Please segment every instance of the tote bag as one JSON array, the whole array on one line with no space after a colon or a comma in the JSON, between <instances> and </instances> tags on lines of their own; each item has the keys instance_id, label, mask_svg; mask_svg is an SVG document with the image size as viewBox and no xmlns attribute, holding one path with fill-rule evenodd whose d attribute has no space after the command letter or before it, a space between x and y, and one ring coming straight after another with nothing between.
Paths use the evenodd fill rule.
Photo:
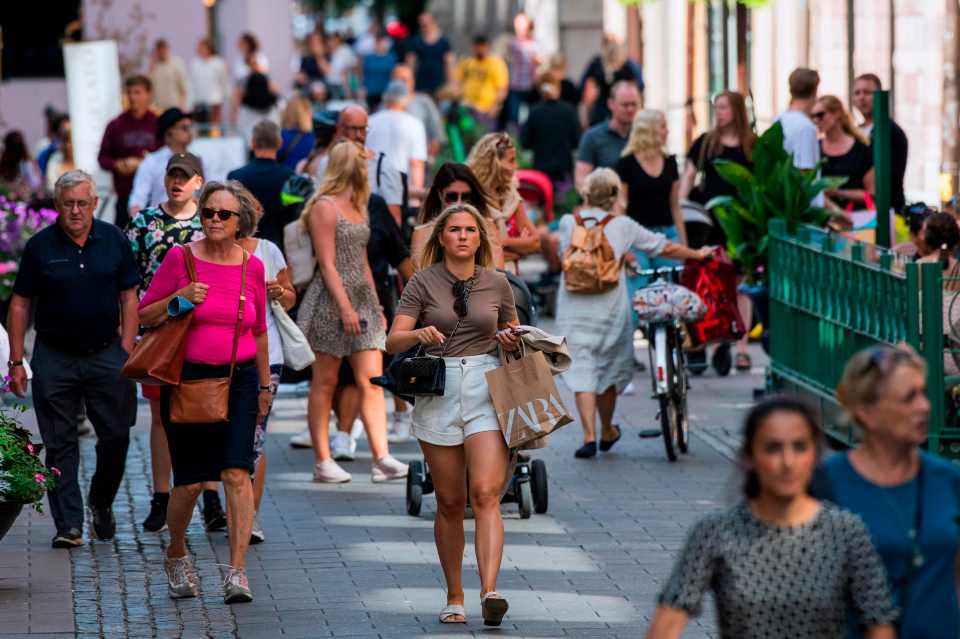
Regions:
<instances>
[{"instance_id":1,"label":"tote bag","mask_svg":"<svg viewBox=\"0 0 960 639\"><path fill-rule=\"evenodd\" d=\"M289 315L278 300L271 300L271 310L281 338L284 361L284 366L297 371L305 369L315 361L315 355L304 334L297 324ZM270 278L275 278L278 271L269 251L265 249L262 253L266 261L265 265Z\"/></svg>"}]
</instances>

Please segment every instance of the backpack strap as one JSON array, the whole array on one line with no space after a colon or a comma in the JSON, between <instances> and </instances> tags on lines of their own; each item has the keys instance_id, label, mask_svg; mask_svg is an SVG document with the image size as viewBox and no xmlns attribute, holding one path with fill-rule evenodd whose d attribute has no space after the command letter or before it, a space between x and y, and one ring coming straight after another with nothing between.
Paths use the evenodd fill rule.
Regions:
<instances>
[{"instance_id":1,"label":"backpack strap","mask_svg":"<svg viewBox=\"0 0 960 639\"><path fill-rule=\"evenodd\" d=\"M612 214L608 214L600 220L590 219L593 223L594 228L598 226L602 228L608 224L614 217ZM573 214L576 224L579 226L586 227L586 220L582 218L578 211Z\"/></svg>"}]
</instances>

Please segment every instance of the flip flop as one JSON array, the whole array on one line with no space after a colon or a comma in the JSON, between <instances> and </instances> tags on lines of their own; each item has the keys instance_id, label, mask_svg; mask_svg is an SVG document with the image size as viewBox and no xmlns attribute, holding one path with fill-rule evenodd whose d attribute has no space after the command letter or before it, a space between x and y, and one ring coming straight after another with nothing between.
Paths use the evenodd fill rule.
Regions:
<instances>
[{"instance_id":1,"label":"flip flop","mask_svg":"<svg viewBox=\"0 0 960 639\"><path fill-rule=\"evenodd\" d=\"M447 604L441 611L439 615L439 622L442 624L467 624L464 605L459 604ZM462 619L455 619L458 615Z\"/></svg>"},{"instance_id":2,"label":"flip flop","mask_svg":"<svg viewBox=\"0 0 960 639\"><path fill-rule=\"evenodd\" d=\"M610 440L605 440L601 439L599 443L599 449L604 452L608 451L620 440L622 436L622 430L618 425L614 424L610 427L616 430L616 437Z\"/></svg>"},{"instance_id":3,"label":"flip flop","mask_svg":"<svg viewBox=\"0 0 960 639\"><path fill-rule=\"evenodd\" d=\"M495 591L489 591L481 597L481 606L484 625L489 626L500 626L503 618L509 607L508 601Z\"/></svg>"}]
</instances>

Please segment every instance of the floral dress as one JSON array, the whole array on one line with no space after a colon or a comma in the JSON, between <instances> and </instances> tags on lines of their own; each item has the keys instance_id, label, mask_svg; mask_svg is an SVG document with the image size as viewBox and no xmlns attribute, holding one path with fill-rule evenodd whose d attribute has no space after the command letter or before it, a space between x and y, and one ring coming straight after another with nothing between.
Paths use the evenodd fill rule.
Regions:
<instances>
[{"instance_id":1,"label":"floral dress","mask_svg":"<svg viewBox=\"0 0 960 639\"><path fill-rule=\"evenodd\" d=\"M168 250L175 246L202 239L203 233L199 213L186 220L177 219L164 212L161 206L141 210L128 224L125 232L133 250L141 279L140 296L148 289L154 273L159 267Z\"/></svg>"}]
</instances>

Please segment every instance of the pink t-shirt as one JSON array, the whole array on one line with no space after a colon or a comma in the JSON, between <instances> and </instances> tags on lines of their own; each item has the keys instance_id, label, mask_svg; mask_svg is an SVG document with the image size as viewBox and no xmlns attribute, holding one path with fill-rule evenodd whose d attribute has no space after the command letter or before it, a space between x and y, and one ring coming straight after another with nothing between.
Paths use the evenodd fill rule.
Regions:
<instances>
[{"instance_id":1,"label":"pink t-shirt","mask_svg":"<svg viewBox=\"0 0 960 639\"><path fill-rule=\"evenodd\" d=\"M216 264L199 259L194 255L198 281L209 286L206 300L196 306L186 338L185 357L188 362L217 365L230 363L233 337L236 322L241 276L241 266ZM255 336L266 333L266 289L263 263L252 254L249 258L246 279L246 297L237 354L237 362L253 359L256 353ZM190 283L185 264L183 249L177 246L167 252L139 305L141 309L172 294Z\"/></svg>"}]
</instances>

